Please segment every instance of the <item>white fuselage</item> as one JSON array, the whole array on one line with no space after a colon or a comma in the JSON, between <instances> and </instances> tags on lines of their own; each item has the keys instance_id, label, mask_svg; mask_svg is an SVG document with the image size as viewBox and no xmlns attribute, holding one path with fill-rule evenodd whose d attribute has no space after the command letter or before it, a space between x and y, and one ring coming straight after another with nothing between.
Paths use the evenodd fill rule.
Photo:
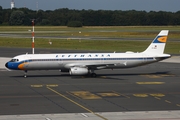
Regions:
<instances>
[{"instance_id":1,"label":"white fuselage","mask_svg":"<svg viewBox=\"0 0 180 120\"><path fill-rule=\"evenodd\" d=\"M144 53L134 53L131 52L127 53L83 53L71 54L73 53L66 54L68 53L62 54L26 54L17 56L12 59L14 59L18 61L13 61L11 67L11 62L9 62L9 67L10 69L21 70L50 70L55 69L68 70L72 67L77 67L75 66L82 67L89 66L93 67L94 70L100 69L119 68L126 68L140 66L146 64L147 64L161 60L165 58L170 57L171 56L166 54L159 56L158 55L154 56L148 55Z\"/></svg>"}]
</instances>

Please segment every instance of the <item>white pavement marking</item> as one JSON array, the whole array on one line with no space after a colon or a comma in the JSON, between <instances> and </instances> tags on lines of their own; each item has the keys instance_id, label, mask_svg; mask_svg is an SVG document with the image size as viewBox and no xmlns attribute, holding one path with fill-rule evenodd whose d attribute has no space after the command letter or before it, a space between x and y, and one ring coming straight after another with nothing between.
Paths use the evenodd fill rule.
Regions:
<instances>
[{"instance_id":1,"label":"white pavement marking","mask_svg":"<svg viewBox=\"0 0 180 120\"><path fill-rule=\"evenodd\" d=\"M97 113L104 117L105 117L109 120L155 120L159 119L164 120L179 120L180 118L180 111L178 110L170 110L168 111L149 111L125 112L107 112ZM19 120L55 120L102 120L102 119L98 117L91 113L83 113L84 114L88 116L88 117L83 116L82 113L63 113L61 114L41 114L23 115L2 115L0 116L0 120L10 120L14 119Z\"/></svg>"}]
</instances>

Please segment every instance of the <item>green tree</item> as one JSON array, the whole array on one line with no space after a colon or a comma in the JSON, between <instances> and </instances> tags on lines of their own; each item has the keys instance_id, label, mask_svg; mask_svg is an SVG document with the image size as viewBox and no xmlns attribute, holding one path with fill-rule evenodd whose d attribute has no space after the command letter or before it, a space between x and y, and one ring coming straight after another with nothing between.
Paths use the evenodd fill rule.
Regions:
<instances>
[{"instance_id":1,"label":"green tree","mask_svg":"<svg viewBox=\"0 0 180 120\"><path fill-rule=\"evenodd\" d=\"M23 25L24 19L24 12L19 10L15 10L17 11L13 11L10 17L9 22L10 25Z\"/></svg>"},{"instance_id":2,"label":"green tree","mask_svg":"<svg viewBox=\"0 0 180 120\"><path fill-rule=\"evenodd\" d=\"M51 22L47 19L42 19L42 21L40 25L49 25L50 23Z\"/></svg>"},{"instance_id":3,"label":"green tree","mask_svg":"<svg viewBox=\"0 0 180 120\"><path fill-rule=\"evenodd\" d=\"M79 21L72 21L68 22L68 25L66 26L71 27L82 27L82 23Z\"/></svg>"},{"instance_id":4,"label":"green tree","mask_svg":"<svg viewBox=\"0 0 180 120\"><path fill-rule=\"evenodd\" d=\"M3 16L2 18L3 14L3 10L1 5L0 8L0 24L2 24L3 20Z\"/></svg>"},{"instance_id":5,"label":"green tree","mask_svg":"<svg viewBox=\"0 0 180 120\"><path fill-rule=\"evenodd\" d=\"M47 25L62 26L66 26L73 23L78 21L79 22L84 26L123 26L150 25L180 25L180 11L175 12L157 11L152 11L148 12L144 11L128 10L129 11L116 10L112 11L112 10L74 10L76 9L71 10L67 8L63 8L54 10L50 10L46 11L40 10L39 11L31 10L27 8L15 8L11 10L12 9L3 9L0 5L0 24L7 25L19 25L30 25L32 24L31 19L36 19L35 25Z\"/></svg>"}]
</instances>

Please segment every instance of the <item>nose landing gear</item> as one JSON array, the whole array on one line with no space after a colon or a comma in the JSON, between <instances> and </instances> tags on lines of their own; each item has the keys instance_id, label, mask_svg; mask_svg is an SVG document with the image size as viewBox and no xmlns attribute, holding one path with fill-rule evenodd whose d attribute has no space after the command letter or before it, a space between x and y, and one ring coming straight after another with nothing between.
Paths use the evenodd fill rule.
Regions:
<instances>
[{"instance_id":1,"label":"nose landing gear","mask_svg":"<svg viewBox=\"0 0 180 120\"><path fill-rule=\"evenodd\" d=\"M24 73L24 78L28 77L27 76L27 70L25 70Z\"/></svg>"}]
</instances>

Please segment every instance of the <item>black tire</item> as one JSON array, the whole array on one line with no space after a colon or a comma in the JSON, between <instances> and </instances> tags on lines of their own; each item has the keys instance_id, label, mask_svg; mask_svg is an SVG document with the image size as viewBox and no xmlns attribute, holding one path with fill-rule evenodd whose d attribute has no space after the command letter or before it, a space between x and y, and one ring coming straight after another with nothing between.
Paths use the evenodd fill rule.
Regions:
<instances>
[{"instance_id":1,"label":"black tire","mask_svg":"<svg viewBox=\"0 0 180 120\"><path fill-rule=\"evenodd\" d=\"M91 73L91 77L96 77L98 75L95 73Z\"/></svg>"}]
</instances>

